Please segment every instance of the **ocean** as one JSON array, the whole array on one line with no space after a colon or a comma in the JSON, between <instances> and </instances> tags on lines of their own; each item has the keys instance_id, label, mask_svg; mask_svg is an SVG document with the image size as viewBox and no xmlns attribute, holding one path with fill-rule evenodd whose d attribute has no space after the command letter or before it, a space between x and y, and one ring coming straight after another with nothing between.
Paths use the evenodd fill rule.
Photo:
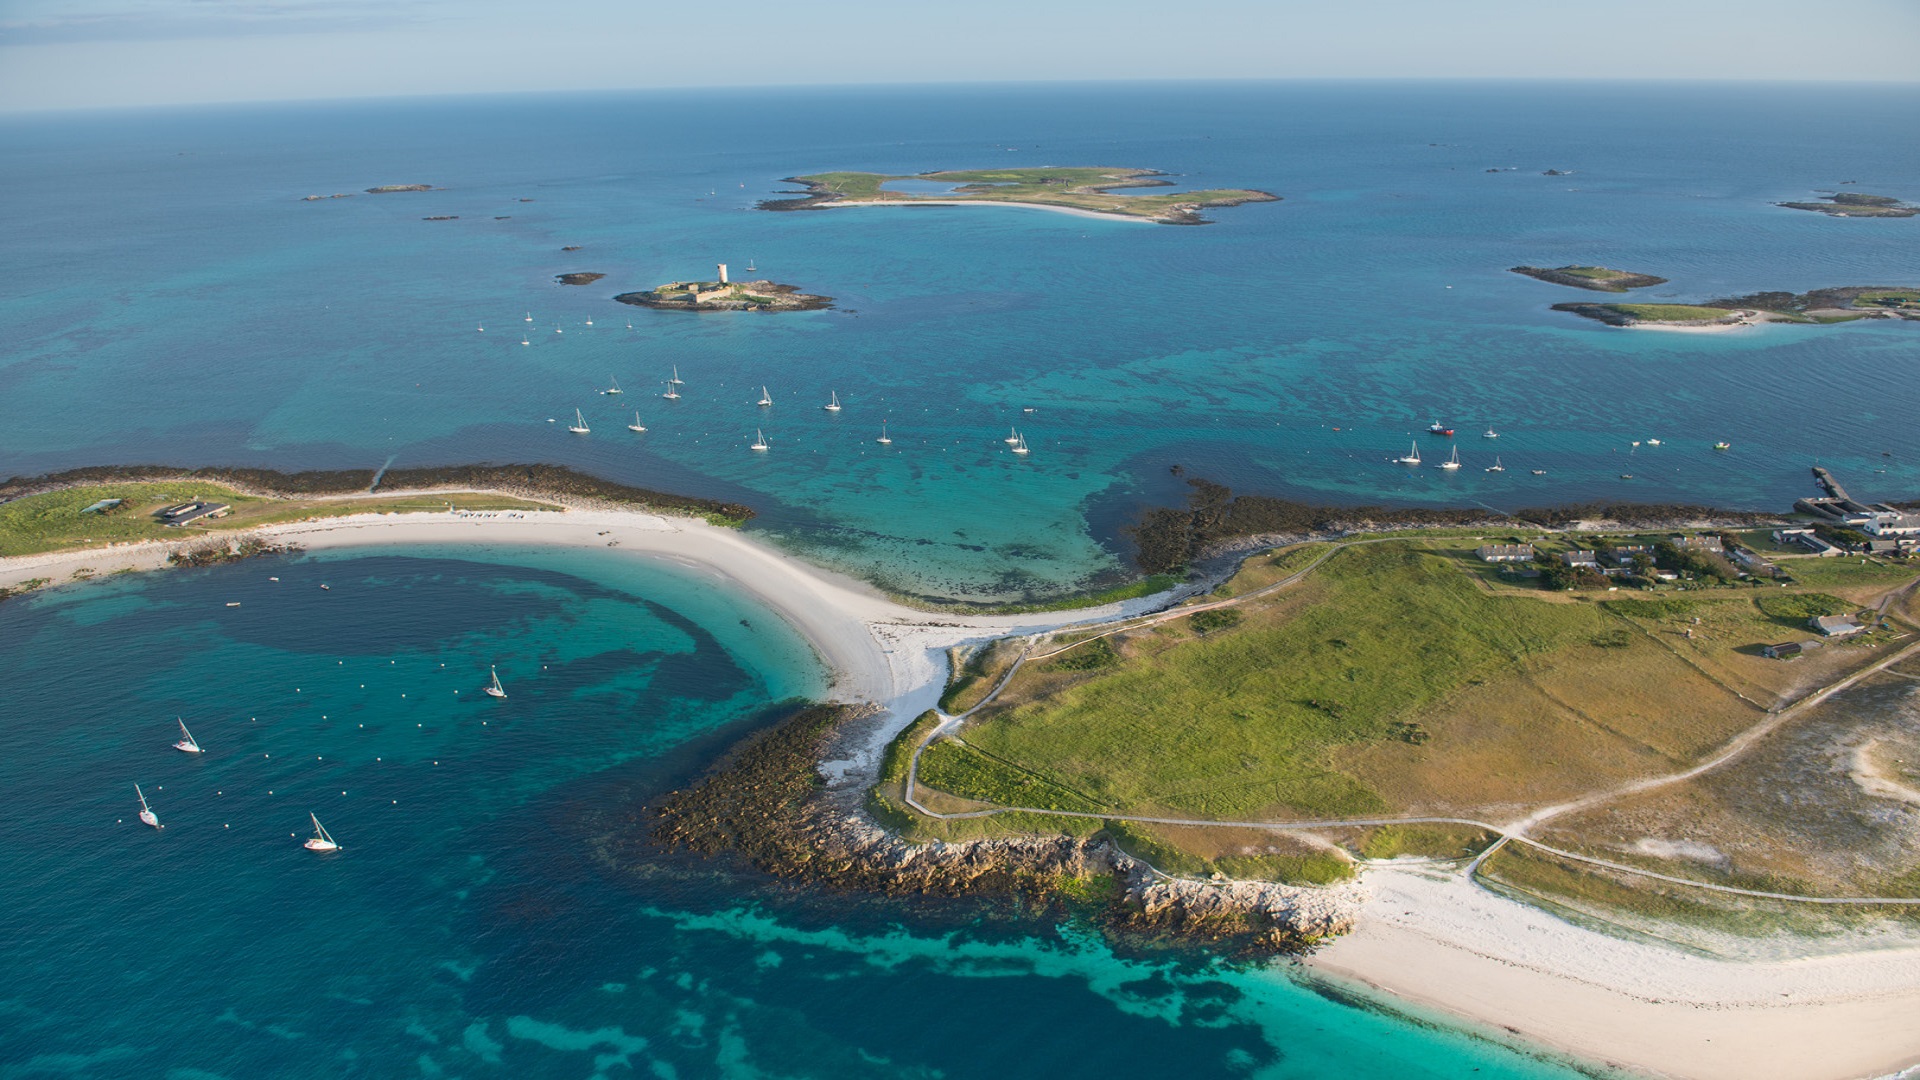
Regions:
<instances>
[{"instance_id":1,"label":"ocean","mask_svg":"<svg viewBox=\"0 0 1920 1080\"><path fill-rule=\"evenodd\" d=\"M154 110L2 118L0 249L0 474L136 461L307 469L529 461L564 463L620 481L755 505L758 529L812 558L914 594L990 598L1108 585L1129 573L1121 527L1143 507L1183 497L1171 466L1245 490L1325 503L1521 507L1601 499L1779 509L1812 490L1806 467L1821 462L1869 499L1920 495L1920 325L1773 326L1722 336L1619 331L1549 307L1607 297L1508 274L1511 265L1604 264L1672 279L1629 299L1653 301L1844 285L1920 283L1920 219L1839 219L1770 205L1832 189L1920 198L1920 143L1893 135L1920 120L1920 89L1899 86L1304 83L688 92ZM783 177L840 168L902 173L1003 163L1139 166L1167 171L1176 185L1269 189L1285 201L1220 209L1204 227L1172 227L999 207L756 212ZM612 303L614 294L714 272L721 261L837 298L835 311L691 316ZM1453 474L1390 464L1431 422L1457 427L1465 468ZM391 183L430 183L446 190L301 201ZM1035 451L1018 459L1001 440L1016 424ZM584 288L555 283L567 271L608 275ZM684 397L659 398L676 366ZM564 430L577 407L594 433ZM762 427L773 451L746 450Z\"/></svg>"},{"instance_id":2,"label":"ocean","mask_svg":"<svg viewBox=\"0 0 1920 1080\"><path fill-rule=\"evenodd\" d=\"M1521 506L1600 498L1781 507L1819 461L1868 498L1912 496L1920 479L1920 327L1877 323L1694 335L1619 332L1547 309L1582 294L1505 273L1512 264L1601 263L1673 279L1635 299L1694 299L1754 289L1916 283L1915 220L1842 220L1768 205L1838 186L1917 199L1919 92L1907 87L1300 84L653 93L157 110L2 118L0 476L127 461L304 469L524 461L559 462L623 482L750 503L762 538L907 593L980 597L1059 592L1125 578L1124 522L1183 490L1172 466L1246 490L1337 503ZM826 682L805 643L754 602L614 551L360 549L72 584L1 604L0 833L0 1076L944 1076L1573 1077L1572 1068L1312 990L1290 971L1107 946L1086 931L976 907L884 903L786 890L723 862L607 863L606 838L627 813ZM1013 162L1157 167L1183 186L1250 186L1285 196L1182 229L995 207L757 213L782 176L842 168L902 173ZM614 293L707 273L722 260L839 300L827 313L697 316L618 306ZM1454 477L1387 464L1433 418L1457 425L1467 467ZM301 850L312 813L345 848L327 857ZM177 714L209 750L202 758L170 750ZM396 182L445 190L301 201ZM578 407L595 430L583 439L550 422ZM139 782L168 828L135 822ZM1034 447L1023 461L999 442L1013 424ZM590 287L554 283L574 270L608 274ZM496 663L509 699L478 694ZM658 398L676 365L684 398Z\"/></svg>"}]
</instances>

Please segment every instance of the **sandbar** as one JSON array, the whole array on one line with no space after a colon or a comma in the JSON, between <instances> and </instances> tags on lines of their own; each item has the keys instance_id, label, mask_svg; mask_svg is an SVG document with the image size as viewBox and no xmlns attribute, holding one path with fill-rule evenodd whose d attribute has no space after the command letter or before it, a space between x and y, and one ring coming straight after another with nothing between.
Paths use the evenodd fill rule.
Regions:
<instances>
[{"instance_id":1,"label":"sandbar","mask_svg":"<svg viewBox=\"0 0 1920 1080\"><path fill-rule=\"evenodd\" d=\"M930 199L886 200L843 202L824 202L814 205L813 209L868 207L959 206L993 206L1032 209L1102 220L1131 222L1145 224L1160 224L1156 219L1135 215L1089 210L1083 208L1003 200L965 199L940 200Z\"/></svg>"}]
</instances>

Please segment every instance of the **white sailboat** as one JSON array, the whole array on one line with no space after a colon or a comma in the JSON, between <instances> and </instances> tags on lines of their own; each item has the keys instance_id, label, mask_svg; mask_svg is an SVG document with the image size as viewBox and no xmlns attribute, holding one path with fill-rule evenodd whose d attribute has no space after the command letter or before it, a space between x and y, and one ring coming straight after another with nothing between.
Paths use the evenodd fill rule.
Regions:
<instances>
[{"instance_id":1,"label":"white sailboat","mask_svg":"<svg viewBox=\"0 0 1920 1080\"><path fill-rule=\"evenodd\" d=\"M525 321L530 323L534 321L529 310L525 316Z\"/></svg>"},{"instance_id":2,"label":"white sailboat","mask_svg":"<svg viewBox=\"0 0 1920 1080\"><path fill-rule=\"evenodd\" d=\"M610 387L602 392L605 394L610 395L619 395L623 393L622 389L617 385L617 379L610 375Z\"/></svg>"},{"instance_id":3,"label":"white sailboat","mask_svg":"<svg viewBox=\"0 0 1920 1080\"><path fill-rule=\"evenodd\" d=\"M594 326L590 317L585 320L584 325L588 327Z\"/></svg>"},{"instance_id":4,"label":"white sailboat","mask_svg":"<svg viewBox=\"0 0 1920 1080\"><path fill-rule=\"evenodd\" d=\"M683 385L684 381L678 376L677 369L677 364L672 369L672 375L668 383L675 385Z\"/></svg>"},{"instance_id":5,"label":"white sailboat","mask_svg":"<svg viewBox=\"0 0 1920 1080\"><path fill-rule=\"evenodd\" d=\"M570 426L568 430L573 433L580 434L588 434L590 430L580 410L576 408L576 419L575 424Z\"/></svg>"},{"instance_id":6,"label":"white sailboat","mask_svg":"<svg viewBox=\"0 0 1920 1080\"><path fill-rule=\"evenodd\" d=\"M490 684L483 690L487 695L498 699L505 699L507 695L497 673L497 667L490 665Z\"/></svg>"},{"instance_id":7,"label":"white sailboat","mask_svg":"<svg viewBox=\"0 0 1920 1080\"><path fill-rule=\"evenodd\" d=\"M526 346L530 345L530 340L527 336L523 334L523 338L522 345Z\"/></svg>"},{"instance_id":8,"label":"white sailboat","mask_svg":"<svg viewBox=\"0 0 1920 1080\"><path fill-rule=\"evenodd\" d=\"M1012 453L1019 455L1026 455L1031 453L1024 437L1016 432L1015 435L1016 440L1012 447Z\"/></svg>"},{"instance_id":9,"label":"white sailboat","mask_svg":"<svg viewBox=\"0 0 1920 1080\"><path fill-rule=\"evenodd\" d=\"M1504 466L1497 455L1495 464L1486 468L1484 471L1491 472L1501 472L1505 471Z\"/></svg>"},{"instance_id":10,"label":"white sailboat","mask_svg":"<svg viewBox=\"0 0 1920 1080\"><path fill-rule=\"evenodd\" d=\"M834 412L841 411L842 406L837 397L837 392L830 391L830 402L823 407L825 411Z\"/></svg>"},{"instance_id":11,"label":"white sailboat","mask_svg":"<svg viewBox=\"0 0 1920 1080\"><path fill-rule=\"evenodd\" d=\"M751 256L749 262L746 268L746 272L757 272L757 268Z\"/></svg>"},{"instance_id":12,"label":"white sailboat","mask_svg":"<svg viewBox=\"0 0 1920 1080\"><path fill-rule=\"evenodd\" d=\"M890 445L893 441L887 433L886 423L883 419L882 431L881 435L876 441L882 445Z\"/></svg>"},{"instance_id":13,"label":"white sailboat","mask_svg":"<svg viewBox=\"0 0 1920 1080\"><path fill-rule=\"evenodd\" d=\"M761 407L769 407L773 405L773 402L766 388L763 384L761 398L757 401L757 405Z\"/></svg>"},{"instance_id":14,"label":"white sailboat","mask_svg":"<svg viewBox=\"0 0 1920 1080\"><path fill-rule=\"evenodd\" d=\"M477 332L484 332L484 324L480 325L477 325Z\"/></svg>"},{"instance_id":15,"label":"white sailboat","mask_svg":"<svg viewBox=\"0 0 1920 1080\"><path fill-rule=\"evenodd\" d=\"M636 410L633 423L627 425L629 430L638 433L644 433L647 429L640 421L640 417L638 411Z\"/></svg>"},{"instance_id":16,"label":"white sailboat","mask_svg":"<svg viewBox=\"0 0 1920 1080\"><path fill-rule=\"evenodd\" d=\"M152 810L138 784L135 783L136 793L142 807L138 814L139 821L156 829L160 829L164 827L160 822L156 813Z\"/></svg>"},{"instance_id":17,"label":"white sailboat","mask_svg":"<svg viewBox=\"0 0 1920 1080\"><path fill-rule=\"evenodd\" d=\"M555 333L558 334L563 334L564 332L563 328L558 324L556 324Z\"/></svg>"},{"instance_id":18,"label":"white sailboat","mask_svg":"<svg viewBox=\"0 0 1920 1080\"><path fill-rule=\"evenodd\" d=\"M204 752L185 726L183 719L176 717L182 738L173 745L175 749L189 753L198 754Z\"/></svg>"},{"instance_id":19,"label":"white sailboat","mask_svg":"<svg viewBox=\"0 0 1920 1080\"><path fill-rule=\"evenodd\" d=\"M1412 465L1417 466L1421 464L1421 459L1418 447L1418 442L1416 441L1411 445L1408 455L1393 459L1396 463Z\"/></svg>"},{"instance_id":20,"label":"white sailboat","mask_svg":"<svg viewBox=\"0 0 1920 1080\"><path fill-rule=\"evenodd\" d=\"M1002 441L1009 445L1014 445L1020 441L1020 437L1016 429L1010 428L1010 434Z\"/></svg>"},{"instance_id":21,"label":"white sailboat","mask_svg":"<svg viewBox=\"0 0 1920 1080\"><path fill-rule=\"evenodd\" d=\"M1440 465L1441 468L1447 470L1456 470L1462 467L1459 459L1458 448L1456 444L1449 459Z\"/></svg>"},{"instance_id":22,"label":"white sailboat","mask_svg":"<svg viewBox=\"0 0 1920 1080\"><path fill-rule=\"evenodd\" d=\"M754 451L765 451L769 449L769 445L766 440L763 433L760 429L756 429L756 441L750 445L750 449Z\"/></svg>"},{"instance_id":23,"label":"white sailboat","mask_svg":"<svg viewBox=\"0 0 1920 1080\"><path fill-rule=\"evenodd\" d=\"M318 852L329 852L339 850L340 847L326 831L314 814L310 813L310 818L315 830L315 836L305 841L303 845L306 849Z\"/></svg>"}]
</instances>

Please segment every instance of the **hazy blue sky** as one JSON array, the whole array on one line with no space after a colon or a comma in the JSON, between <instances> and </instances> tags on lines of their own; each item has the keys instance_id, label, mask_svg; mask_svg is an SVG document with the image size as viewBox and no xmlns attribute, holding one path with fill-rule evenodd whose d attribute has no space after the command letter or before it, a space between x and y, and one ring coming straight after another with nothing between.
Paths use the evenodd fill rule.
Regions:
<instances>
[{"instance_id":1,"label":"hazy blue sky","mask_svg":"<svg viewBox=\"0 0 1920 1080\"><path fill-rule=\"evenodd\" d=\"M1851 0L1842 7L1808 0L1315 0L1214 0L1206 5L1132 0L940 0L837 6L794 0L553 0L543 3L480 0L0 0L0 109L505 91L678 86L1140 78L1457 77L1849 80L1920 81L1920 0Z\"/></svg>"}]
</instances>

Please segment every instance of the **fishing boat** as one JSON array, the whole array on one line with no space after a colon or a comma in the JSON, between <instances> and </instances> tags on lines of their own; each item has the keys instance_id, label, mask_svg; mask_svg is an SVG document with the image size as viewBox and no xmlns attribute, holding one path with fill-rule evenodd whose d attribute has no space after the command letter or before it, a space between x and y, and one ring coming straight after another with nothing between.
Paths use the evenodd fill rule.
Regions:
<instances>
[{"instance_id":1,"label":"fishing boat","mask_svg":"<svg viewBox=\"0 0 1920 1080\"><path fill-rule=\"evenodd\" d=\"M890 445L893 441L887 433L886 423L883 419L882 431L881 435L876 441L882 445Z\"/></svg>"},{"instance_id":2,"label":"fishing boat","mask_svg":"<svg viewBox=\"0 0 1920 1080\"><path fill-rule=\"evenodd\" d=\"M499 699L505 699L507 695L497 673L497 667L490 665L490 684L484 688L484 692L489 696Z\"/></svg>"},{"instance_id":3,"label":"fishing boat","mask_svg":"<svg viewBox=\"0 0 1920 1080\"><path fill-rule=\"evenodd\" d=\"M765 385L762 386L762 393L756 404L761 407L770 407L773 403Z\"/></svg>"},{"instance_id":4,"label":"fishing boat","mask_svg":"<svg viewBox=\"0 0 1920 1080\"><path fill-rule=\"evenodd\" d=\"M1018 443L1020 438L1018 431L1010 427L1010 435L1003 440L1006 444L1011 445Z\"/></svg>"},{"instance_id":5,"label":"fishing boat","mask_svg":"<svg viewBox=\"0 0 1920 1080\"><path fill-rule=\"evenodd\" d=\"M576 408L576 419L575 424L570 426L568 430L573 433L580 434L588 434L590 430L580 410Z\"/></svg>"},{"instance_id":6,"label":"fishing boat","mask_svg":"<svg viewBox=\"0 0 1920 1080\"><path fill-rule=\"evenodd\" d=\"M1458 470L1461 466L1457 444L1453 449L1451 456L1447 461L1441 463L1440 468L1447 470Z\"/></svg>"},{"instance_id":7,"label":"fishing boat","mask_svg":"<svg viewBox=\"0 0 1920 1080\"><path fill-rule=\"evenodd\" d=\"M837 397L837 392L830 392L830 402L823 407L825 411L834 412L841 411L842 406Z\"/></svg>"},{"instance_id":8,"label":"fishing boat","mask_svg":"<svg viewBox=\"0 0 1920 1080\"><path fill-rule=\"evenodd\" d=\"M627 425L629 430L638 433L644 433L647 429L640 421L640 416L636 410L633 423Z\"/></svg>"},{"instance_id":9,"label":"fishing boat","mask_svg":"<svg viewBox=\"0 0 1920 1080\"><path fill-rule=\"evenodd\" d=\"M750 449L754 451L765 451L769 449L769 445L760 429L756 429L756 439L754 443L750 445Z\"/></svg>"},{"instance_id":10,"label":"fishing boat","mask_svg":"<svg viewBox=\"0 0 1920 1080\"><path fill-rule=\"evenodd\" d=\"M304 842L303 846L307 849L318 852L327 852L336 851L341 848L326 831L314 814L310 813L310 819L314 827L315 835Z\"/></svg>"},{"instance_id":11,"label":"fishing boat","mask_svg":"<svg viewBox=\"0 0 1920 1080\"><path fill-rule=\"evenodd\" d=\"M1016 440L1012 447L1012 453L1019 455L1026 455L1031 453L1024 437L1016 432L1015 436Z\"/></svg>"},{"instance_id":12,"label":"fishing boat","mask_svg":"<svg viewBox=\"0 0 1920 1080\"><path fill-rule=\"evenodd\" d=\"M617 385L617 380L610 375L610 385L603 393L609 395L619 395L623 393L622 389Z\"/></svg>"},{"instance_id":13,"label":"fishing boat","mask_svg":"<svg viewBox=\"0 0 1920 1080\"><path fill-rule=\"evenodd\" d=\"M1492 472L1501 472L1505 471L1504 466L1497 455L1496 462L1493 466L1488 467L1483 471Z\"/></svg>"},{"instance_id":14,"label":"fishing boat","mask_svg":"<svg viewBox=\"0 0 1920 1080\"><path fill-rule=\"evenodd\" d=\"M1499 437L1499 433L1493 428L1489 427L1482 435L1483 438L1494 439Z\"/></svg>"},{"instance_id":15,"label":"fishing boat","mask_svg":"<svg viewBox=\"0 0 1920 1080\"><path fill-rule=\"evenodd\" d=\"M1646 440L1646 444L1650 446L1657 446L1662 445L1662 440L1655 438Z\"/></svg>"},{"instance_id":16,"label":"fishing boat","mask_svg":"<svg viewBox=\"0 0 1920 1080\"><path fill-rule=\"evenodd\" d=\"M1540 469L1530 470L1532 475L1539 476L1545 475L1547 471Z\"/></svg>"},{"instance_id":17,"label":"fishing boat","mask_svg":"<svg viewBox=\"0 0 1920 1080\"><path fill-rule=\"evenodd\" d=\"M1729 442L1723 441L1714 443L1714 449L1722 451L1729 450L1731 445Z\"/></svg>"},{"instance_id":18,"label":"fishing boat","mask_svg":"<svg viewBox=\"0 0 1920 1080\"><path fill-rule=\"evenodd\" d=\"M1428 433L1438 435L1447 436L1451 436L1455 433L1453 428L1447 427L1435 420L1427 429Z\"/></svg>"},{"instance_id":19,"label":"fishing boat","mask_svg":"<svg viewBox=\"0 0 1920 1080\"><path fill-rule=\"evenodd\" d=\"M156 813L152 810L138 784L134 787L141 806L138 817L141 822L156 829L161 829L165 826L160 823Z\"/></svg>"},{"instance_id":20,"label":"fishing boat","mask_svg":"<svg viewBox=\"0 0 1920 1080\"><path fill-rule=\"evenodd\" d=\"M173 744L174 748L184 752L196 754L202 753L203 750L184 725L183 719L176 717L182 739Z\"/></svg>"},{"instance_id":21,"label":"fishing boat","mask_svg":"<svg viewBox=\"0 0 1920 1080\"><path fill-rule=\"evenodd\" d=\"M1421 459L1417 441L1411 445L1408 455L1393 459L1393 462L1417 466L1421 464Z\"/></svg>"},{"instance_id":22,"label":"fishing boat","mask_svg":"<svg viewBox=\"0 0 1920 1080\"><path fill-rule=\"evenodd\" d=\"M1632 474L1620 474L1620 478L1624 480L1629 480L1634 478Z\"/></svg>"}]
</instances>

